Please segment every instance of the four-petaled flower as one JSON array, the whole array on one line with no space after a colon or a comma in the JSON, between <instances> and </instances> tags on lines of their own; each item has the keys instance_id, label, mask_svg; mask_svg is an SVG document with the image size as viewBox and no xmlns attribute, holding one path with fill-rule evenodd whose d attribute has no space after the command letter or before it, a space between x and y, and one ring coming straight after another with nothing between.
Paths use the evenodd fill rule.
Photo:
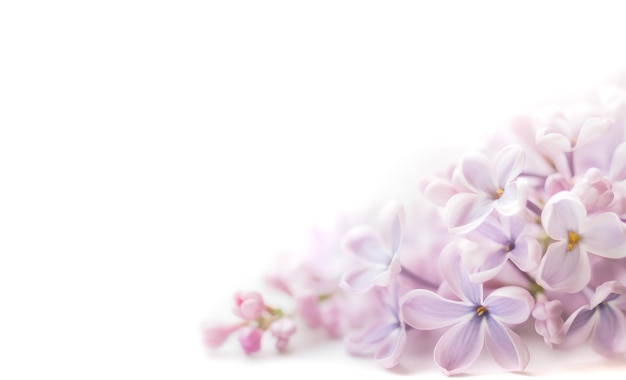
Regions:
<instances>
[{"instance_id":1,"label":"four-petaled flower","mask_svg":"<svg viewBox=\"0 0 626 380\"><path fill-rule=\"evenodd\" d=\"M537 282L545 288L556 291L563 291L573 293L582 290L589 282L591 274L588 253L612 259L626 257L626 235L623 224L616 214L608 212L597 214L587 218L587 212L583 204L577 196L570 192L560 192L551 197L544 207L541 217L541 222L548 236L556 241L549 245L537 271Z\"/></svg>"},{"instance_id":2,"label":"four-petaled flower","mask_svg":"<svg viewBox=\"0 0 626 380\"><path fill-rule=\"evenodd\" d=\"M534 302L532 297L526 290L519 287L509 286L496 289L483 299L483 285L471 282L469 276L460 262L458 254L454 246L448 246L440 256L440 268L450 289L460 300L447 299L431 291L420 289L407 292L401 301L401 312L405 322L416 329L429 330L450 327L440 338L434 350L434 359L439 368L447 375L460 373L472 364L478 357L485 342L489 352L498 364L509 370L523 370L529 361L529 351L520 337L507 326L525 322L530 315Z\"/></svg>"},{"instance_id":3,"label":"four-petaled flower","mask_svg":"<svg viewBox=\"0 0 626 380\"><path fill-rule=\"evenodd\" d=\"M495 210L500 214L508 216L516 214L525 208L529 190L526 181L518 178L524 167L525 158L524 151L514 146L508 146L499 151L491 162L485 154L477 152L466 154L461 161L458 169L460 178L464 181L468 192L460 192L449 199L444 209L444 217L451 232L460 234L468 232L476 228Z\"/></svg>"}]
</instances>

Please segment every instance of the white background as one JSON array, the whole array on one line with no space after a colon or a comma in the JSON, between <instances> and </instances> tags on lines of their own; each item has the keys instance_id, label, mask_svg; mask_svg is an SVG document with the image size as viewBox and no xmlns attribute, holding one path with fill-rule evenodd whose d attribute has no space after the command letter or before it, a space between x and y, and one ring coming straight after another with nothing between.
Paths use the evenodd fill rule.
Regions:
<instances>
[{"instance_id":1,"label":"white background","mask_svg":"<svg viewBox=\"0 0 626 380\"><path fill-rule=\"evenodd\" d=\"M286 357L277 357L269 350L249 361L233 346L209 355L202 346L198 326L210 316L227 314L232 293L261 279L277 251L296 243L310 225L328 223L340 213L365 207L374 197L410 193L417 182L441 164L430 156L480 144L487 133L537 102L584 91L625 68L623 10L606 2L545 2L237 1L5 1L0 4L0 379L27 379L59 377L70 379L151 378L214 379L219 371L229 371L227 378L267 375L280 378L323 375L393 377L370 361L350 358L338 345L307 347ZM528 368L531 374L553 376L560 373L601 374L623 371L623 364L608 363L585 351L567 361L566 354L547 360L540 345ZM423 369L409 374L439 376L427 354Z\"/></svg>"}]
</instances>

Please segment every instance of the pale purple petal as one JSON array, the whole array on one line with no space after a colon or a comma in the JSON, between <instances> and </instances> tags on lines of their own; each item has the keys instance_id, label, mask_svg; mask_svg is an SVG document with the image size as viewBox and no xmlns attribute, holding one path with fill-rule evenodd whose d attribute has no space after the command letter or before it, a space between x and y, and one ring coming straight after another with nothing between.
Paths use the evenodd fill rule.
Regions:
<instances>
[{"instance_id":1,"label":"pale purple petal","mask_svg":"<svg viewBox=\"0 0 626 380\"><path fill-rule=\"evenodd\" d=\"M598 318L592 335L591 342L593 349L605 356L613 356L626 353L626 318L622 311L610 305L600 305L598 312Z\"/></svg>"},{"instance_id":2,"label":"pale purple petal","mask_svg":"<svg viewBox=\"0 0 626 380\"><path fill-rule=\"evenodd\" d=\"M400 272L402 268L399 255L395 254L393 257L387 268L380 274L374 278L374 284L377 286L384 287L388 285Z\"/></svg>"},{"instance_id":3,"label":"pale purple petal","mask_svg":"<svg viewBox=\"0 0 626 380\"><path fill-rule=\"evenodd\" d=\"M500 223L500 219L496 216L498 214L491 214L492 216L487 218L475 231L477 233L478 233L489 240L503 245L507 244L511 239L509 235L504 232L502 223ZM468 235L471 240L475 240L477 237L473 235ZM504 219L510 219L508 218L501 218ZM472 234L475 232L472 230Z\"/></svg>"},{"instance_id":4,"label":"pale purple petal","mask_svg":"<svg viewBox=\"0 0 626 380\"><path fill-rule=\"evenodd\" d=\"M380 234L373 228L366 226L360 226L352 229L347 233L342 243L345 250L365 262L388 265L391 259L391 252L389 252L381 238Z\"/></svg>"},{"instance_id":5,"label":"pale purple petal","mask_svg":"<svg viewBox=\"0 0 626 380\"><path fill-rule=\"evenodd\" d=\"M388 271L388 267L380 266L366 267L358 267L347 270L344 274L340 283L341 288L351 293L357 294L366 292L374 287L379 277L385 276Z\"/></svg>"},{"instance_id":6,"label":"pale purple petal","mask_svg":"<svg viewBox=\"0 0 626 380\"><path fill-rule=\"evenodd\" d=\"M593 329L595 323L596 311L594 310L590 310L588 306L585 305L573 312L565 322L563 328L565 332L565 337L563 341L558 347L569 348L578 346L587 340Z\"/></svg>"},{"instance_id":7,"label":"pale purple petal","mask_svg":"<svg viewBox=\"0 0 626 380\"><path fill-rule=\"evenodd\" d=\"M346 344L347 349L351 354L360 355L371 354L377 350L385 339L396 330L399 324L398 322L392 322L388 323L381 323L373 324L365 329L352 336L347 339Z\"/></svg>"},{"instance_id":8,"label":"pale purple petal","mask_svg":"<svg viewBox=\"0 0 626 380\"><path fill-rule=\"evenodd\" d=\"M458 192L452 185L449 181L445 181L441 179L436 178L429 182L425 187L423 191L424 195L432 202L441 207L445 207L446 204L450 198Z\"/></svg>"},{"instance_id":9,"label":"pale purple petal","mask_svg":"<svg viewBox=\"0 0 626 380\"><path fill-rule=\"evenodd\" d=\"M523 169L525 164L525 154L523 150L516 146L507 146L498 152L494 160L495 172L497 184L501 189L510 182L519 176Z\"/></svg>"},{"instance_id":10,"label":"pale purple petal","mask_svg":"<svg viewBox=\"0 0 626 380\"><path fill-rule=\"evenodd\" d=\"M406 333L405 329L399 326L389 333L376 353L375 358L382 367L387 368L392 368L399 364L400 359L406 343Z\"/></svg>"},{"instance_id":11,"label":"pale purple petal","mask_svg":"<svg viewBox=\"0 0 626 380\"><path fill-rule=\"evenodd\" d=\"M516 371L523 370L528 364L530 357L528 349L520 336L508 328L492 318L488 318L486 332L486 345L490 354L499 365L510 371Z\"/></svg>"},{"instance_id":12,"label":"pale purple petal","mask_svg":"<svg viewBox=\"0 0 626 380\"><path fill-rule=\"evenodd\" d=\"M542 145L547 149L552 151L561 152L571 151L571 142L567 137L562 134L558 133L547 133L547 128L537 131L536 140L538 145Z\"/></svg>"},{"instance_id":13,"label":"pale purple petal","mask_svg":"<svg viewBox=\"0 0 626 380\"><path fill-rule=\"evenodd\" d=\"M529 190L527 182L523 179L519 179L514 182L509 183L505 188L500 198L495 201L495 209L501 214L507 216L515 215L525 208L527 202Z\"/></svg>"},{"instance_id":14,"label":"pale purple petal","mask_svg":"<svg viewBox=\"0 0 626 380\"><path fill-rule=\"evenodd\" d=\"M482 194L464 193L459 193L450 198L444 210L444 219L450 231L459 234L466 233L478 227L489 215L493 210L495 206L495 200Z\"/></svg>"},{"instance_id":15,"label":"pale purple petal","mask_svg":"<svg viewBox=\"0 0 626 380\"><path fill-rule=\"evenodd\" d=\"M579 133L575 146L575 148L579 148L592 142L607 133L611 127L611 124L606 119L596 118L589 118L583 125Z\"/></svg>"},{"instance_id":16,"label":"pale purple petal","mask_svg":"<svg viewBox=\"0 0 626 380\"><path fill-rule=\"evenodd\" d=\"M590 279L590 265L587 252L581 249L580 245L575 245L571 251L567 251L567 241L553 243L549 246L543 259L540 264L537 274L537 282L542 286L548 289L558 291L563 291L571 293L577 292L584 288L588 283Z\"/></svg>"},{"instance_id":17,"label":"pale purple petal","mask_svg":"<svg viewBox=\"0 0 626 380\"><path fill-rule=\"evenodd\" d=\"M542 213L541 218L542 224L547 234L553 239L562 240L567 239L569 231L579 232L585 220L587 213L583 204L576 196L569 192L560 192L551 197L545 206Z\"/></svg>"},{"instance_id":18,"label":"pale purple petal","mask_svg":"<svg viewBox=\"0 0 626 380\"><path fill-rule=\"evenodd\" d=\"M452 291L461 299L467 303L473 305L480 305L483 300L483 288L482 284L477 284L471 281L469 274L464 266L458 251L458 245L453 242L444 247L440 255L439 262L439 268L440 272Z\"/></svg>"},{"instance_id":19,"label":"pale purple petal","mask_svg":"<svg viewBox=\"0 0 626 380\"><path fill-rule=\"evenodd\" d=\"M507 253L502 250L498 250L489 252L485 257L485 261L479 266L470 274L470 278L472 282L478 283L482 283L495 277L501 270L507 260Z\"/></svg>"},{"instance_id":20,"label":"pale purple petal","mask_svg":"<svg viewBox=\"0 0 626 380\"><path fill-rule=\"evenodd\" d=\"M589 303L590 307L593 308L599 305L604 302L614 301L616 299L620 296L626 293L626 288L623 284L618 281L607 281L596 288L595 292L591 299Z\"/></svg>"},{"instance_id":21,"label":"pale purple petal","mask_svg":"<svg viewBox=\"0 0 626 380\"><path fill-rule=\"evenodd\" d=\"M387 204L381 212L381 218L383 222L382 228L390 245L390 252L393 253L397 252L401 244L403 228L405 220L405 215L403 206L399 203L394 201Z\"/></svg>"},{"instance_id":22,"label":"pale purple petal","mask_svg":"<svg viewBox=\"0 0 626 380\"><path fill-rule=\"evenodd\" d=\"M465 180L471 189L477 192L495 196L498 184L495 181L490 161L484 154L477 152L471 152L464 156L460 164L461 172Z\"/></svg>"},{"instance_id":23,"label":"pale purple petal","mask_svg":"<svg viewBox=\"0 0 626 380\"><path fill-rule=\"evenodd\" d=\"M534 238L527 235L523 235L518 237L515 243L515 248L509 252L510 260L520 269L525 272L530 272L537 269L541 259L542 251L541 244Z\"/></svg>"},{"instance_id":24,"label":"pale purple petal","mask_svg":"<svg viewBox=\"0 0 626 380\"><path fill-rule=\"evenodd\" d=\"M519 324L525 322L529 317L534 305L534 299L527 290L516 286L505 286L495 290L484 300L484 305L487 309L490 316L505 324Z\"/></svg>"},{"instance_id":25,"label":"pale purple petal","mask_svg":"<svg viewBox=\"0 0 626 380\"><path fill-rule=\"evenodd\" d=\"M586 223L581 231L581 243L586 247L588 251L597 255L613 259L626 257L626 234L624 230L624 226L617 215L613 213L603 213L594 216Z\"/></svg>"},{"instance_id":26,"label":"pale purple petal","mask_svg":"<svg viewBox=\"0 0 626 380\"><path fill-rule=\"evenodd\" d=\"M454 326L442 335L435 347L434 352L434 358L437 365L446 375L452 375L462 372L476 361L482 349L484 342L484 333L485 325L481 317L474 317L466 322L462 322Z\"/></svg>"},{"instance_id":27,"label":"pale purple petal","mask_svg":"<svg viewBox=\"0 0 626 380\"><path fill-rule=\"evenodd\" d=\"M609 171L609 178L613 181L620 181L626 179L626 141L617 147L613 154Z\"/></svg>"},{"instance_id":28,"label":"pale purple petal","mask_svg":"<svg viewBox=\"0 0 626 380\"><path fill-rule=\"evenodd\" d=\"M442 297L437 294L427 290L421 289L418 289L407 292L401 299L401 314L404 321L409 325L415 328L425 330L435 329L451 325L457 323L474 315L476 306L456 301L452 301Z\"/></svg>"}]
</instances>

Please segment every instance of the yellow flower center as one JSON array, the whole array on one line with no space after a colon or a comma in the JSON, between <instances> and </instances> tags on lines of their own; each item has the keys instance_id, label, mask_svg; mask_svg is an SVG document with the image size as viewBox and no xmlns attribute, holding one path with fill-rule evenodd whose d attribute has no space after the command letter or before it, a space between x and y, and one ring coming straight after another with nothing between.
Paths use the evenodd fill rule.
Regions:
<instances>
[{"instance_id":1,"label":"yellow flower center","mask_svg":"<svg viewBox=\"0 0 626 380\"><path fill-rule=\"evenodd\" d=\"M568 231L568 239L567 250L568 252L573 250L575 245L580 241L580 235L577 233L573 231Z\"/></svg>"},{"instance_id":2,"label":"yellow flower center","mask_svg":"<svg viewBox=\"0 0 626 380\"><path fill-rule=\"evenodd\" d=\"M499 199L502 195L504 191L503 189L499 188L496 190L495 197L494 195L495 199Z\"/></svg>"},{"instance_id":3,"label":"yellow flower center","mask_svg":"<svg viewBox=\"0 0 626 380\"><path fill-rule=\"evenodd\" d=\"M484 306L481 305L476 308L476 313L478 316L482 316L487 312L487 308Z\"/></svg>"}]
</instances>

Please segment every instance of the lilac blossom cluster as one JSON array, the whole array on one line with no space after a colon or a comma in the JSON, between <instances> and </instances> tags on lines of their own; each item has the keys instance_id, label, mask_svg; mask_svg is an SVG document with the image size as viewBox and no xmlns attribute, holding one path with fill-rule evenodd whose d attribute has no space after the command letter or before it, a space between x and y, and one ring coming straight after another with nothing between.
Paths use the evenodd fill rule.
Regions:
<instances>
[{"instance_id":1,"label":"lilac blossom cluster","mask_svg":"<svg viewBox=\"0 0 626 380\"><path fill-rule=\"evenodd\" d=\"M297 325L312 329L323 328L330 337L342 337L350 354L371 355L386 369L397 366L408 343L432 333L437 342L432 347L435 365L446 375L466 372L485 349L497 364L509 371L523 371L531 359L525 336L532 330L555 350L589 344L600 356L623 357L626 353L626 130L626 90L612 86L578 102L542 109L520 118L494 136L485 149L467 152L448 170L424 181L421 194L404 202L393 201L382 207L379 218L365 218L355 227L340 227L317 236L305 255L270 276L272 286L289 296L295 306L288 311L268 307L257 292L240 293L235 296L234 313L239 319L238 323L210 325L203 330L207 346L217 348L235 331L246 354L260 350L263 335L273 335L277 349L283 352ZM535 329L521 330L521 326L531 324ZM425 333L408 334L413 330Z\"/></svg>"}]
</instances>

